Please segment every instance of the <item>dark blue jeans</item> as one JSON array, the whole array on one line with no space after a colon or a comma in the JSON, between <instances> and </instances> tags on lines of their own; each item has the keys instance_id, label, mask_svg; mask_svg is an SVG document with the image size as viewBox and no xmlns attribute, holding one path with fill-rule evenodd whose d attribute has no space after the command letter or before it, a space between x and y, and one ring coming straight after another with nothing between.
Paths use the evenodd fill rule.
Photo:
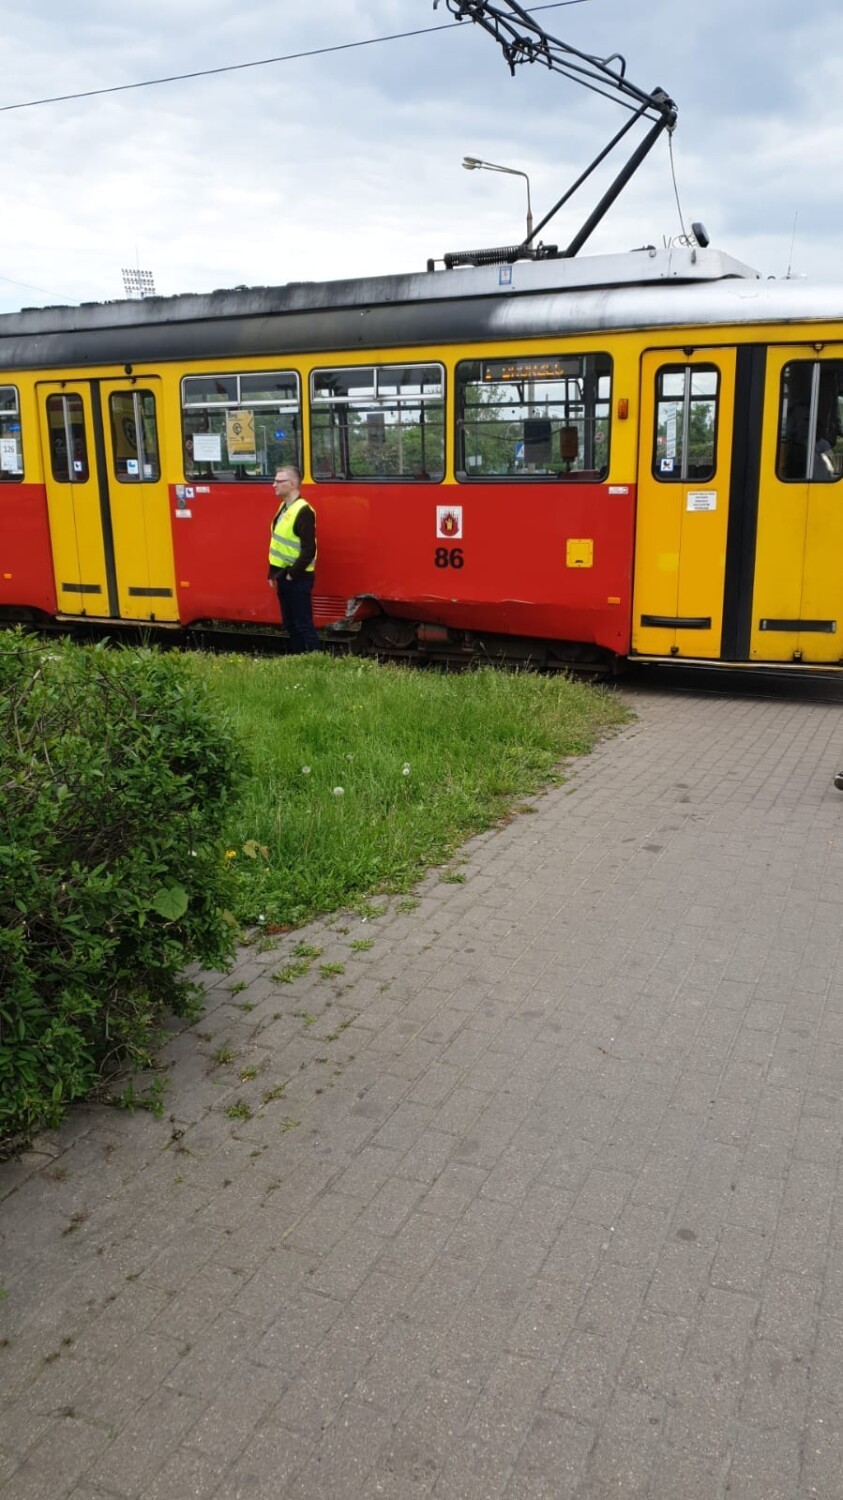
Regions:
<instances>
[{"instance_id":1,"label":"dark blue jeans","mask_svg":"<svg viewBox=\"0 0 843 1500\"><path fill-rule=\"evenodd\" d=\"M307 574L302 577L288 581L281 574L275 578L282 620L290 640L290 650L292 654L301 654L320 650L320 640L313 623L312 608L313 574Z\"/></svg>"}]
</instances>

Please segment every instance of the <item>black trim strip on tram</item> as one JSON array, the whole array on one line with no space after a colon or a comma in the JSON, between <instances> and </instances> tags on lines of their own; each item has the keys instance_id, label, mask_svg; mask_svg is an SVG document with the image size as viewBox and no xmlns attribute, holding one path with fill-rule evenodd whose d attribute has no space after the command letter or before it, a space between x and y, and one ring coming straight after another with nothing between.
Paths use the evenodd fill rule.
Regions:
<instances>
[{"instance_id":1,"label":"black trim strip on tram","mask_svg":"<svg viewBox=\"0 0 843 1500\"><path fill-rule=\"evenodd\" d=\"M128 587L128 595L132 597L155 598L169 598L173 597L173 589L162 587Z\"/></svg>"},{"instance_id":2,"label":"black trim strip on tram","mask_svg":"<svg viewBox=\"0 0 843 1500\"><path fill-rule=\"evenodd\" d=\"M90 395L102 530L109 611L110 618L120 618L120 613L116 573L114 539L111 516L105 441L102 413L100 388L101 382L95 379L88 382Z\"/></svg>"},{"instance_id":3,"label":"black trim strip on tram","mask_svg":"<svg viewBox=\"0 0 843 1500\"><path fill-rule=\"evenodd\" d=\"M712 617L675 617L659 615L645 614L640 617L640 623L642 627L699 630L711 629L712 624Z\"/></svg>"},{"instance_id":4,"label":"black trim strip on tram","mask_svg":"<svg viewBox=\"0 0 843 1500\"><path fill-rule=\"evenodd\" d=\"M62 582L60 586L62 591L75 594L81 594L85 593L100 594L102 591L100 584L96 584L69 582Z\"/></svg>"},{"instance_id":5,"label":"black trim strip on tram","mask_svg":"<svg viewBox=\"0 0 843 1500\"><path fill-rule=\"evenodd\" d=\"M729 482L729 509L724 583L723 618L720 656L725 661L749 661L752 626L752 609L760 486L762 422L767 358L766 345L749 345L737 348L735 403L731 470Z\"/></svg>"},{"instance_id":6,"label":"black trim strip on tram","mask_svg":"<svg viewBox=\"0 0 843 1500\"><path fill-rule=\"evenodd\" d=\"M830 634L835 634L837 629L837 620L807 619L780 619L764 618L759 621L759 629L763 631L784 632L808 632Z\"/></svg>"}]
</instances>

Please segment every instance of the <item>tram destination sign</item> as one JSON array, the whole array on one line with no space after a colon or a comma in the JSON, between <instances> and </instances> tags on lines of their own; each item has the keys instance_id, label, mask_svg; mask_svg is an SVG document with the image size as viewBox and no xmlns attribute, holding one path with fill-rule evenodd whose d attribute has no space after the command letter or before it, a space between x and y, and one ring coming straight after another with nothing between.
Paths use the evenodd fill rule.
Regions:
<instances>
[{"instance_id":1,"label":"tram destination sign","mask_svg":"<svg viewBox=\"0 0 843 1500\"><path fill-rule=\"evenodd\" d=\"M581 362L579 358L537 357L499 361L488 361L483 363L483 383L495 383L550 380L577 377L581 374Z\"/></svg>"}]
</instances>

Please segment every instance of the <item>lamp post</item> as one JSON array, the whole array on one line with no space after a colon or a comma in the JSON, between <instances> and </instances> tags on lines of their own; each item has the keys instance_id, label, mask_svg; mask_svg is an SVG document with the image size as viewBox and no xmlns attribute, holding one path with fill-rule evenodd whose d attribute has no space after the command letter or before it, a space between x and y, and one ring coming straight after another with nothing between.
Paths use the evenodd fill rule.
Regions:
<instances>
[{"instance_id":1,"label":"lamp post","mask_svg":"<svg viewBox=\"0 0 843 1500\"><path fill-rule=\"evenodd\" d=\"M527 195L527 233L525 243L529 242L532 236L533 222L530 193L530 181L527 173L523 171L496 164L469 156L464 156L462 166L467 170L473 170L482 169L505 174L521 176L525 180Z\"/></svg>"}]
</instances>

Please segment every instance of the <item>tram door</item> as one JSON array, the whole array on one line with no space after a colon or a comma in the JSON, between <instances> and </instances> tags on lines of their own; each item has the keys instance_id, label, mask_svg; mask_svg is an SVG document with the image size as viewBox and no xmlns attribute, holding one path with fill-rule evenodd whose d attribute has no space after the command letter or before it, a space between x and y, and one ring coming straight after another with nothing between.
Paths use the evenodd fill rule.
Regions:
<instances>
[{"instance_id":1,"label":"tram door","mask_svg":"<svg viewBox=\"0 0 843 1500\"><path fill-rule=\"evenodd\" d=\"M718 659L721 652L734 405L736 356L734 348L695 351L659 350L643 355L642 373L632 646L635 654Z\"/></svg>"},{"instance_id":2,"label":"tram door","mask_svg":"<svg viewBox=\"0 0 843 1500\"><path fill-rule=\"evenodd\" d=\"M750 654L756 661L841 662L843 653L843 346L826 345L818 351L817 346L768 349L762 437L762 479L759 497Z\"/></svg>"},{"instance_id":3,"label":"tram door","mask_svg":"<svg viewBox=\"0 0 843 1500\"><path fill-rule=\"evenodd\" d=\"M58 606L62 614L102 618L169 621L177 618L168 493L162 470L159 436L160 381L144 375L133 379L50 382L38 383L38 400Z\"/></svg>"}]
</instances>

